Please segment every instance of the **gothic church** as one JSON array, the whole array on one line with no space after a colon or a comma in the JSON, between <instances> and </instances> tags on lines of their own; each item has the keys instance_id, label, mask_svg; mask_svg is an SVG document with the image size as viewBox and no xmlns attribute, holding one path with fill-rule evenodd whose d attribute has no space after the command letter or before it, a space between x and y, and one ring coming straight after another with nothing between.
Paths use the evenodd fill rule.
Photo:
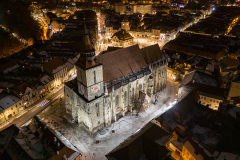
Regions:
<instances>
[{"instance_id":1,"label":"gothic church","mask_svg":"<svg viewBox=\"0 0 240 160\"><path fill-rule=\"evenodd\" d=\"M90 42L85 23L84 25L84 33L82 51L79 59L76 64L77 74L77 78L71 81L65 83L64 90L66 112L72 115L72 118L81 126L82 126L92 135L105 126L110 126L112 122L117 121L120 117L125 116L126 112L132 112L135 107L131 100L139 97L139 92L141 91L147 94L151 98L157 89L162 89L166 86L167 76L167 70L168 58L159 48L158 44L150 46L140 49L138 45L134 45L129 47L109 52L95 56L95 50Z\"/></svg>"}]
</instances>

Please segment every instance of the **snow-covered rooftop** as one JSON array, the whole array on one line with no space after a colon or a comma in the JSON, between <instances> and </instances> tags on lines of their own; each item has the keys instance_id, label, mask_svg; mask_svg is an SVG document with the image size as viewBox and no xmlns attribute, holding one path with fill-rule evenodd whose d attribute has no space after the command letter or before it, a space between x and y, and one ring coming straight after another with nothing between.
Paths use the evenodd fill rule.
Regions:
<instances>
[{"instance_id":1,"label":"snow-covered rooftop","mask_svg":"<svg viewBox=\"0 0 240 160\"><path fill-rule=\"evenodd\" d=\"M217 160L236 160L238 156L238 155L226 152L221 152L219 156L217 156L219 157L215 159Z\"/></svg>"},{"instance_id":2,"label":"snow-covered rooftop","mask_svg":"<svg viewBox=\"0 0 240 160\"><path fill-rule=\"evenodd\" d=\"M74 65L72 63L68 62L65 63L65 64L67 67L68 72L71 68L73 68Z\"/></svg>"},{"instance_id":3,"label":"snow-covered rooftop","mask_svg":"<svg viewBox=\"0 0 240 160\"><path fill-rule=\"evenodd\" d=\"M58 72L64 68L66 66L64 65L60 66L59 66L51 72L53 72L53 74L54 74Z\"/></svg>"},{"instance_id":4,"label":"snow-covered rooftop","mask_svg":"<svg viewBox=\"0 0 240 160\"><path fill-rule=\"evenodd\" d=\"M185 76L181 83L179 87L180 88L184 86L190 82L195 83L195 82L198 83L212 86L217 87L218 85L216 80L211 76L207 74L200 72L194 71L196 72L193 72Z\"/></svg>"},{"instance_id":5,"label":"snow-covered rooftop","mask_svg":"<svg viewBox=\"0 0 240 160\"><path fill-rule=\"evenodd\" d=\"M37 90L39 90L43 88L45 86L40 85L38 87L37 85Z\"/></svg>"},{"instance_id":6,"label":"snow-covered rooftop","mask_svg":"<svg viewBox=\"0 0 240 160\"><path fill-rule=\"evenodd\" d=\"M40 81L44 84L46 84L53 80L54 79L50 76L48 75L43 76L41 79L40 77Z\"/></svg>"},{"instance_id":7,"label":"snow-covered rooftop","mask_svg":"<svg viewBox=\"0 0 240 160\"><path fill-rule=\"evenodd\" d=\"M11 95L8 95L6 96L1 99L0 100L0 104L1 108L0 106L0 111L4 110L5 109L6 109L19 101L21 100L15 96Z\"/></svg>"}]
</instances>

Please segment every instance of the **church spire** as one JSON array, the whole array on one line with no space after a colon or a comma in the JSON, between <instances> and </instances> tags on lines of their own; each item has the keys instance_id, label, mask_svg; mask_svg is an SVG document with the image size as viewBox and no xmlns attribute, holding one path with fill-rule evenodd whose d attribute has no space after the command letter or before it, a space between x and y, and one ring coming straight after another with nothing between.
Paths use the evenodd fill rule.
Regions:
<instances>
[{"instance_id":1,"label":"church spire","mask_svg":"<svg viewBox=\"0 0 240 160\"><path fill-rule=\"evenodd\" d=\"M84 15L84 35L88 35L88 32L86 27L85 18L85 12Z\"/></svg>"},{"instance_id":2,"label":"church spire","mask_svg":"<svg viewBox=\"0 0 240 160\"><path fill-rule=\"evenodd\" d=\"M84 19L83 26L84 30L83 41L82 52L81 56L84 57L89 57L87 58L91 57L94 57L95 55L95 50L92 45L90 41L89 35L86 27L85 16L85 12L84 14Z\"/></svg>"},{"instance_id":3,"label":"church spire","mask_svg":"<svg viewBox=\"0 0 240 160\"><path fill-rule=\"evenodd\" d=\"M76 67L77 66L85 70L85 69L92 68L92 67L100 65L100 64L95 56L95 50L92 45L90 41L89 35L87 31L85 20L85 12L84 14L83 28L84 30L83 35L83 39L81 47L80 45L81 52L80 57L76 63Z\"/></svg>"}]
</instances>

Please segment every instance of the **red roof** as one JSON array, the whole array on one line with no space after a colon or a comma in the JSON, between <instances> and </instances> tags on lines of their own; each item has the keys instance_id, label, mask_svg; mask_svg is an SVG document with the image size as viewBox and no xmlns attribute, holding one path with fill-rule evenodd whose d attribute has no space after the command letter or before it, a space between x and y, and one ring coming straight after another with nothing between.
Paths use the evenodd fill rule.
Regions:
<instances>
[{"instance_id":1,"label":"red roof","mask_svg":"<svg viewBox=\"0 0 240 160\"><path fill-rule=\"evenodd\" d=\"M141 54L141 50L138 45L134 45L129 47L110 52L97 56L97 58L103 65L103 72L104 82L106 83L110 83L110 82L119 78L132 72L147 66L146 62L143 56L143 54Z\"/></svg>"},{"instance_id":2,"label":"red roof","mask_svg":"<svg viewBox=\"0 0 240 160\"><path fill-rule=\"evenodd\" d=\"M64 64L60 59L56 58L53 59L49 61L43 65L45 67L52 72L53 70L60 66L64 65Z\"/></svg>"}]
</instances>

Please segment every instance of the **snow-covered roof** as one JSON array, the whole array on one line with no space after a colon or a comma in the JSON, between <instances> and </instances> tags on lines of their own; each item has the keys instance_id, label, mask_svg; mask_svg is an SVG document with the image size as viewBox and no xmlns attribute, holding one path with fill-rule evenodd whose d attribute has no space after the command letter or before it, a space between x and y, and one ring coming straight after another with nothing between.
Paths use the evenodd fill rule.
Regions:
<instances>
[{"instance_id":1,"label":"snow-covered roof","mask_svg":"<svg viewBox=\"0 0 240 160\"><path fill-rule=\"evenodd\" d=\"M19 143L29 156L33 159L45 159L43 158L42 158L40 154L39 154L34 150L30 148L27 144L25 139L24 138L20 139L21 138L15 138L15 140Z\"/></svg>"},{"instance_id":2,"label":"snow-covered roof","mask_svg":"<svg viewBox=\"0 0 240 160\"><path fill-rule=\"evenodd\" d=\"M60 66L59 66L51 72L53 72L53 74L54 74L58 72L64 68L66 66L64 65Z\"/></svg>"},{"instance_id":3,"label":"snow-covered roof","mask_svg":"<svg viewBox=\"0 0 240 160\"><path fill-rule=\"evenodd\" d=\"M219 157L215 159L217 160L236 160L238 155L226 152L221 152L219 156L217 156Z\"/></svg>"},{"instance_id":4,"label":"snow-covered roof","mask_svg":"<svg viewBox=\"0 0 240 160\"><path fill-rule=\"evenodd\" d=\"M46 84L53 80L54 79L50 76L48 75L43 76L41 79L40 77L40 81L44 84Z\"/></svg>"},{"instance_id":5,"label":"snow-covered roof","mask_svg":"<svg viewBox=\"0 0 240 160\"><path fill-rule=\"evenodd\" d=\"M68 62L65 63L65 64L67 67L68 72L71 68L73 68L74 65L72 63Z\"/></svg>"},{"instance_id":6,"label":"snow-covered roof","mask_svg":"<svg viewBox=\"0 0 240 160\"><path fill-rule=\"evenodd\" d=\"M68 141L59 131L55 130L54 130L45 122L41 119L39 118L40 121L54 134L57 138L58 139L67 147L73 150L74 151L79 153L79 152L73 145L73 144Z\"/></svg>"},{"instance_id":7,"label":"snow-covered roof","mask_svg":"<svg viewBox=\"0 0 240 160\"><path fill-rule=\"evenodd\" d=\"M190 82L195 83L195 82L198 83L212 86L217 87L218 85L216 80L211 76L205 73L200 72L196 71L194 72L193 72L185 76L181 83L179 87L180 88L184 86Z\"/></svg>"},{"instance_id":8,"label":"snow-covered roof","mask_svg":"<svg viewBox=\"0 0 240 160\"><path fill-rule=\"evenodd\" d=\"M37 90L39 90L43 88L45 86L40 85L38 87L37 85Z\"/></svg>"},{"instance_id":9,"label":"snow-covered roof","mask_svg":"<svg viewBox=\"0 0 240 160\"><path fill-rule=\"evenodd\" d=\"M15 96L12 95L8 95L6 96L1 99L0 100L0 111L4 110L16 103L20 101L20 99Z\"/></svg>"},{"instance_id":10,"label":"snow-covered roof","mask_svg":"<svg viewBox=\"0 0 240 160\"><path fill-rule=\"evenodd\" d=\"M74 65L76 62L76 58L72 59L68 59L68 62ZM74 59L75 59L75 60L74 61Z\"/></svg>"}]
</instances>

